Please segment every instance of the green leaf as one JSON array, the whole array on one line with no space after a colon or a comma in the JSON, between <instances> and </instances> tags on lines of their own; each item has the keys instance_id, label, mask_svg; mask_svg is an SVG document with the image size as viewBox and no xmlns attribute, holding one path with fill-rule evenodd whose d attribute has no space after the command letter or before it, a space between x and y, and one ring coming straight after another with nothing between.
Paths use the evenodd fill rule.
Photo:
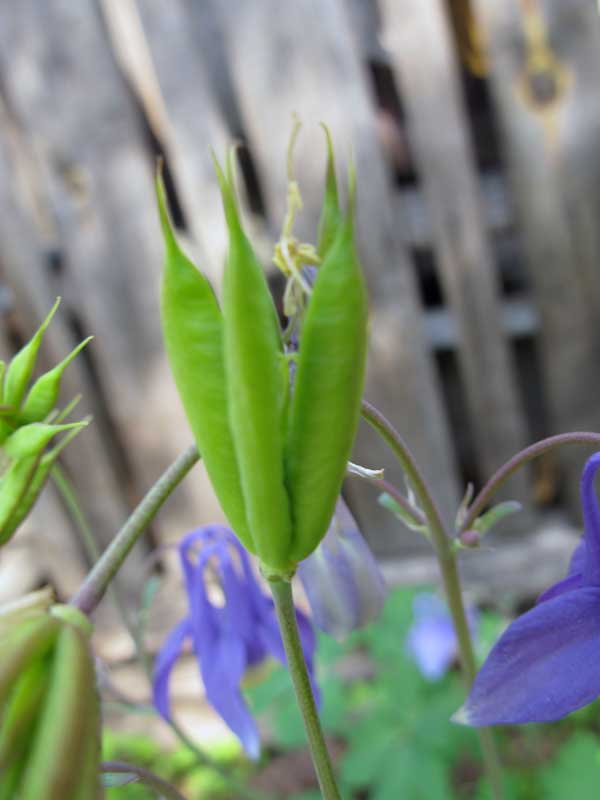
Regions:
<instances>
[{"instance_id":1,"label":"green leaf","mask_svg":"<svg viewBox=\"0 0 600 800\"><path fill-rule=\"evenodd\" d=\"M493 507L476 519L473 526L475 530L482 534L486 534L492 527L506 517L522 510L522 505L517 501L512 501L508 500L500 503Z\"/></svg>"},{"instance_id":2,"label":"green leaf","mask_svg":"<svg viewBox=\"0 0 600 800\"><path fill-rule=\"evenodd\" d=\"M378 496L378 503L393 514L408 528L421 534L428 538L429 534L427 525L422 524L415 522L414 518L390 495L385 492Z\"/></svg>"},{"instance_id":3,"label":"green leaf","mask_svg":"<svg viewBox=\"0 0 600 800\"><path fill-rule=\"evenodd\" d=\"M542 770L540 775L544 793L544 800L565 800L565 798L576 798L576 800L596 800L600 783L600 746L596 736L588 732L576 732L560 750L551 763Z\"/></svg>"}]
</instances>

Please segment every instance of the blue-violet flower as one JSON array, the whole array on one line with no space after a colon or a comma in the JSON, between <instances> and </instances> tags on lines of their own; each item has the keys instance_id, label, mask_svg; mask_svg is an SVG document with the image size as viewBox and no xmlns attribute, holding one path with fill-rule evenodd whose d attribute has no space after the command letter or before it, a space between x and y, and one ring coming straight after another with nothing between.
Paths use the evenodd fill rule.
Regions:
<instances>
[{"instance_id":1,"label":"blue-violet flower","mask_svg":"<svg viewBox=\"0 0 600 800\"><path fill-rule=\"evenodd\" d=\"M298 565L298 574L302 583L311 609L313 622L316 626L336 639L342 639L352 631L368 624L376 618L384 605L387 589L377 563L345 502L339 497L335 512L326 535L314 552Z\"/></svg>"},{"instance_id":2,"label":"blue-violet flower","mask_svg":"<svg viewBox=\"0 0 600 800\"><path fill-rule=\"evenodd\" d=\"M270 655L285 664L285 655L272 600L263 593L253 572L248 555L233 533L225 526L211 525L196 530L186 535L178 546L188 603L188 613L169 635L156 659L153 686L154 704L163 717L170 719L169 681L172 670L187 639L191 641L209 702L240 741L250 758L258 758L260 748L258 728L242 696L240 684L247 669L258 664ZM304 614L296 612L304 654L312 681L315 639L311 624ZM224 605L216 605L207 592L206 577L212 569L223 589ZM317 694L313 680L313 690Z\"/></svg>"},{"instance_id":3,"label":"blue-violet flower","mask_svg":"<svg viewBox=\"0 0 600 800\"><path fill-rule=\"evenodd\" d=\"M414 621L408 632L405 645L407 653L415 662L423 676L430 681L440 680L447 672L458 653L457 639L450 614L444 602L432 593L419 593L413 600ZM467 617L471 635L475 633L477 622L475 610L467 609Z\"/></svg>"},{"instance_id":4,"label":"blue-violet flower","mask_svg":"<svg viewBox=\"0 0 600 800\"><path fill-rule=\"evenodd\" d=\"M600 695L600 529L600 510L594 490L594 477L600 465L600 453L596 453L586 462L581 481L581 493L584 524L583 537L572 558L567 577L541 594L536 606L511 624L496 643L476 678L467 701L454 717L456 721L476 726L554 721L590 703Z\"/></svg>"}]
</instances>

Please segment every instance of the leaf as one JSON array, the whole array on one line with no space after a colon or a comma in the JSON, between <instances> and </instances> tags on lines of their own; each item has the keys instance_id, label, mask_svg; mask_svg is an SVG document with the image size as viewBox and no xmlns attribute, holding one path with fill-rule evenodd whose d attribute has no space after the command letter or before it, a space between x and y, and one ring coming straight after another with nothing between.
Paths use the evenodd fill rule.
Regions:
<instances>
[{"instance_id":1,"label":"leaf","mask_svg":"<svg viewBox=\"0 0 600 800\"><path fill-rule=\"evenodd\" d=\"M373 800L428 800L448 800L452 795L447 766L442 761L423 752L417 748L409 745L403 745L394 752L393 757L389 759L386 765L386 769L381 771L379 779L371 796Z\"/></svg>"},{"instance_id":2,"label":"leaf","mask_svg":"<svg viewBox=\"0 0 600 800\"><path fill-rule=\"evenodd\" d=\"M473 526L475 530L482 534L486 534L492 527L506 517L522 510L522 505L517 501L509 501L500 502L476 519Z\"/></svg>"},{"instance_id":3,"label":"leaf","mask_svg":"<svg viewBox=\"0 0 600 800\"><path fill-rule=\"evenodd\" d=\"M411 515L390 495L386 491L378 496L378 503L389 511L407 527L411 530L418 532L428 538L428 529L426 525L417 523Z\"/></svg>"},{"instance_id":4,"label":"leaf","mask_svg":"<svg viewBox=\"0 0 600 800\"><path fill-rule=\"evenodd\" d=\"M590 732L577 732L571 737L554 758L552 763L545 767L540 774L543 790L544 800L564 800L564 798L577 798L577 800L596 800L600 783L600 748L597 738Z\"/></svg>"}]
</instances>

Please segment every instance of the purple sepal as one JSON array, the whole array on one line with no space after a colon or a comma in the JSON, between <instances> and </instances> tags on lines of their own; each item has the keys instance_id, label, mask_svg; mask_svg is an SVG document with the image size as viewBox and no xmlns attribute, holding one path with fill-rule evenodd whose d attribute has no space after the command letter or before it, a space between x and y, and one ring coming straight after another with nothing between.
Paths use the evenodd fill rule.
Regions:
<instances>
[{"instance_id":1,"label":"purple sepal","mask_svg":"<svg viewBox=\"0 0 600 800\"><path fill-rule=\"evenodd\" d=\"M477 676L465 705L458 716L459 720L474 726L554 721L591 702L600 694L600 625L600 587L582 587L541 603L516 620L500 637Z\"/></svg>"},{"instance_id":2,"label":"purple sepal","mask_svg":"<svg viewBox=\"0 0 600 800\"><path fill-rule=\"evenodd\" d=\"M497 642L477 676L465 705L455 716L455 720L476 726L554 721L595 700L600 694L600 624L600 509L594 490L594 477L600 465L600 453L596 453L585 464L581 482L581 493L584 522L584 537L572 556L568 576L544 592L535 607L512 623Z\"/></svg>"}]
</instances>

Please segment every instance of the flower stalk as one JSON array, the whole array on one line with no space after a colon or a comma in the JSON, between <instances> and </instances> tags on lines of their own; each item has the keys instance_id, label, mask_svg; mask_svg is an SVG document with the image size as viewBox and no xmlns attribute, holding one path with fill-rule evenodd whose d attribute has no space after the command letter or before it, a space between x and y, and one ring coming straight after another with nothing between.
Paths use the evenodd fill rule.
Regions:
<instances>
[{"instance_id":1,"label":"flower stalk","mask_svg":"<svg viewBox=\"0 0 600 800\"><path fill-rule=\"evenodd\" d=\"M570 432L549 437L539 441L525 448L512 457L499 468L479 492L469 507L459 530L459 534L470 528L498 490L516 471L534 459L559 447L569 444L580 444L600 447L600 434L591 432Z\"/></svg>"},{"instance_id":2,"label":"flower stalk","mask_svg":"<svg viewBox=\"0 0 600 800\"><path fill-rule=\"evenodd\" d=\"M331 761L320 722L301 645L293 600L291 582L271 577L268 582L272 593L289 669L297 699L302 715L307 735L310 752L324 800L342 800L338 789Z\"/></svg>"},{"instance_id":3,"label":"flower stalk","mask_svg":"<svg viewBox=\"0 0 600 800\"><path fill-rule=\"evenodd\" d=\"M399 461L411 485L426 518L430 536L438 561L448 605L456 633L463 676L468 689L472 685L477 671L472 641L465 609L455 555L450 537L438 508L413 455L401 436L384 415L366 401L362 402L362 416L379 434ZM485 765L495 800L502 800L503 796L501 764L494 739L491 730L483 728L478 731Z\"/></svg>"},{"instance_id":4,"label":"flower stalk","mask_svg":"<svg viewBox=\"0 0 600 800\"><path fill-rule=\"evenodd\" d=\"M161 778L149 770L145 768L119 761L109 761L101 763L101 771L106 774L114 774L131 775L135 776L136 781L145 785L152 789L160 796L168 800L186 800L186 798L170 783Z\"/></svg>"},{"instance_id":5,"label":"flower stalk","mask_svg":"<svg viewBox=\"0 0 600 800\"><path fill-rule=\"evenodd\" d=\"M135 544L159 511L165 501L198 461L200 457L196 446L191 446L172 463L141 501L87 576L83 583L69 603L89 615L99 604L111 582Z\"/></svg>"}]
</instances>

